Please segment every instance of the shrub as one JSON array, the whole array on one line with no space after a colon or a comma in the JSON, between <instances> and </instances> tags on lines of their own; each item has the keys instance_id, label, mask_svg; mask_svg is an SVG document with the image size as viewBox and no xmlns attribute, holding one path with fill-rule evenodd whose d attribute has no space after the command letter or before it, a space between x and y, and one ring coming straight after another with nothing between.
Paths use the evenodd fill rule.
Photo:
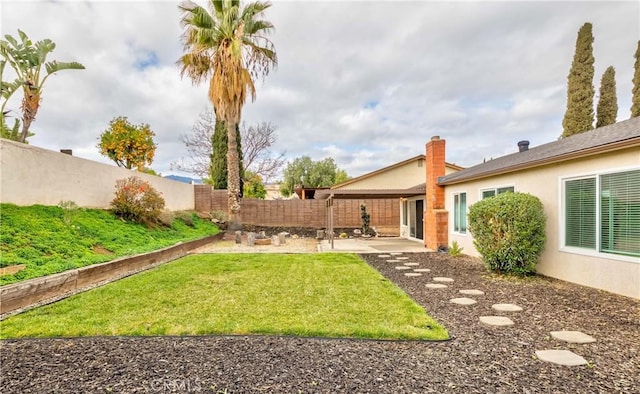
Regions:
<instances>
[{"instance_id":1,"label":"shrub","mask_svg":"<svg viewBox=\"0 0 640 394\"><path fill-rule=\"evenodd\" d=\"M482 200L472 205L469 210L469 229L474 238L474 245L481 256L486 266L490 270L505 273L513 273L523 275L534 273L536 264L539 256L544 249L546 239L545 228L546 219L542 204L537 197L523 193L506 193Z\"/></svg>"},{"instance_id":2,"label":"shrub","mask_svg":"<svg viewBox=\"0 0 640 394\"><path fill-rule=\"evenodd\" d=\"M193 219L194 214L190 212L184 211L180 211L176 213L176 218L180 220L186 225L190 227L194 227L194 217Z\"/></svg>"},{"instance_id":3,"label":"shrub","mask_svg":"<svg viewBox=\"0 0 640 394\"><path fill-rule=\"evenodd\" d=\"M227 220L227 214L225 211L221 210L214 210L216 211L212 211L208 214L210 215L213 222L217 223L226 222Z\"/></svg>"},{"instance_id":4,"label":"shrub","mask_svg":"<svg viewBox=\"0 0 640 394\"><path fill-rule=\"evenodd\" d=\"M74 201L60 201L58 205L63 211L63 221L66 225L70 225L77 215L79 207Z\"/></svg>"},{"instance_id":5,"label":"shrub","mask_svg":"<svg viewBox=\"0 0 640 394\"><path fill-rule=\"evenodd\" d=\"M362 224L362 235L375 235L375 232L371 229L370 224L370 215L366 210L366 205L361 203L360 207Z\"/></svg>"},{"instance_id":6,"label":"shrub","mask_svg":"<svg viewBox=\"0 0 640 394\"><path fill-rule=\"evenodd\" d=\"M165 205L165 202L160 193L153 188L149 183L144 181L137 177L133 176L125 179L120 179L116 181L116 186L115 197L111 204L116 215L126 220L130 220L139 223L143 223L148 225L157 223L160 214Z\"/></svg>"},{"instance_id":7,"label":"shrub","mask_svg":"<svg viewBox=\"0 0 640 394\"><path fill-rule=\"evenodd\" d=\"M452 244L452 245L449 249L449 254L454 257L457 257L461 255L464 248L460 247L457 241L453 241Z\"/></svg>"},{"instance_id":8,"label":"shrub","mask_svg":"<svg viewBox=\"0 0 640 394\"><path fill-rule=\"evenodd\" d=\"M159 214L158 218L158 222L164 226L167 227L172 227L174 221L176 217L175 213L171 211L163 211Z\"/></svg>"}]
</instances>

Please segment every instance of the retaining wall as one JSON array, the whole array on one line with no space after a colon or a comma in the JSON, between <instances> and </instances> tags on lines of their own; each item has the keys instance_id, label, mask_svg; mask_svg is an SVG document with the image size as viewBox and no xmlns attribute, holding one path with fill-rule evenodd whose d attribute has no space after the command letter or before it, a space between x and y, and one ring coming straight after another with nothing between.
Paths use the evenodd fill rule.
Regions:
<instances>
[{"instance_id":1,"label":"retaining wall","mask_svg":"<svg viewBox=\"0 0 640 394\"><path fill-rule=\"evenodd\" d=\"M112 261L93 265L16 283L0 287L0 314L3 314L44 302L48 300L54 301L99 284L108 282L116 278L124 277L159 264L174 260L184 256L190 251L206 244L222 238L223 233L178 244L148 253L120 258Z\"/></svg>"}]
</instances>

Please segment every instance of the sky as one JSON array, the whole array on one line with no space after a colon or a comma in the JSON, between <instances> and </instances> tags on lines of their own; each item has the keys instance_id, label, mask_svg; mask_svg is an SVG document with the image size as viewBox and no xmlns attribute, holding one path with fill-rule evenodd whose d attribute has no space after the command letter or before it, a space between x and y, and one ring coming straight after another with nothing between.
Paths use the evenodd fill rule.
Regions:
<instances>
[{"instance_id":1,"label":"sky","mask_svg":"<svg viewBox=\"0 0 640 394\"><path fill-rule=\"evenodd\" d=\"M351 176L358 176L424 153L427 140L437 135L446 140L447 161L464 167L517 151L517 141L529 139L531 148L557 139L562 132L562 120L566 107L566 86L579 28L586 22L593 23L596 102L602 74L610 64L616 71L619 122L630 117L634 55L640 35L640 1L286 1L275 0L263 16L276 26L270 37L278 53L278 65L265 79L256 81L257 98L243 108L243 121L249 124L271 122L278 132L273 154L284 152L288 161L306 154L316 161L330 156ZM156 134L157 152L151 168L163 175L188 175L172 169L170 164L188 156L180 135L189 134L200 113L210 107L206 83L195 87L188 78L182 79L176 62L182 53L180 15L177 1L22 1L2 0L0 7L0 33L16 36L19 28L34 40L49 38L58 45L48 60L81 62L87 69L62 71L47 80L29 144L53 150L72 149L75 156L111 164L96 148L99 138L114 117L126 115L133 124L148 123ZM20 111L17 93L6 108ZM11 76L5 69L5 80Z\"/></svg>"}]
</instances>

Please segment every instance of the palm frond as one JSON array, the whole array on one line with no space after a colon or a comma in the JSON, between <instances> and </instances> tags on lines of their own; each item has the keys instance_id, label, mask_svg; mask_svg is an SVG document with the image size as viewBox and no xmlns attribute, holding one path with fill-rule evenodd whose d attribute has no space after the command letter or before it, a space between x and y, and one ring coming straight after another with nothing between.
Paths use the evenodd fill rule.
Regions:
<instances>
[{"instance_id":1,"label":"palm frond","mask_svg":"<svg viewBox=\"0 0 640 394\"><path fill-rule=\"evenodd\" d=\"M71 69L85 69L84 65L77 62L59 62L54 60L50 62L45 63L45 68L48 75L59 71Z\"/></svg>"}]
</instances>

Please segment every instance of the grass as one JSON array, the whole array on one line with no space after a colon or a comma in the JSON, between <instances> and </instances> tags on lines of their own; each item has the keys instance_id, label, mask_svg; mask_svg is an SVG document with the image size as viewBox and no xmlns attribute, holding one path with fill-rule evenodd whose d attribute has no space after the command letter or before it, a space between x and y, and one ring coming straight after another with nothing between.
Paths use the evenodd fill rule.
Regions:
<instances>
[{"instance_id":1,"label":"grass","mask_svg":"<svg viewBox=\"0 0 640 394\"><path fill-rule=\"evenodd\" d=\"M0 285L4 285L115 259L122 256L131 255L159 249L179 242L201 238L208 235L216 234L219 230L212 224L193 216L193 226L189 226L179 219L174 220L171 227L161 227L150 229L142 225L122 221L108 211L95 209L66 210L60 207L38 205L22 207L11 204L0 204L0 267L22 264L26 264L26 268L14 274L0 276Z\"/></svg>"},{"instance_id":2,"label":"grass","mask_svg":"<svg viewBox=\"0 0 640 394\"><path fill-rule=\"evenodd\" d=\"M0 323L0 338L35 337L105 336L235 334L278 334L283 335L388 339L441 340L448 338L447 332L400 289L354 254L327 254L302 255L264 254L227 254L193 255L73 297L8 318Z\"/></svg>"}]
</instances>

